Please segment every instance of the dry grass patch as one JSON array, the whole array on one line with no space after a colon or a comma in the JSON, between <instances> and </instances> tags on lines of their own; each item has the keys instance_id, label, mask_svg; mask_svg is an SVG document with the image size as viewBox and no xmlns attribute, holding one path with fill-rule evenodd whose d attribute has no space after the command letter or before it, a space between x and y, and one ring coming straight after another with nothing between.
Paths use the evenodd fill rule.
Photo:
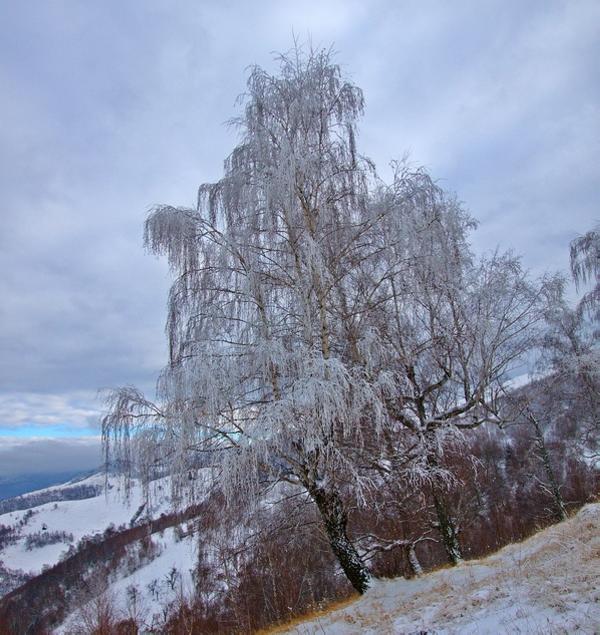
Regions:
<instances>
[{"instance_id":1,"label":"dry grass patch","mask_svg":"<svg viewBox=\"0 0 600 635\"><path fill-rule=\"evenodd\" d=\"M451 633L527 633L600 632L600 504L586 506L570 519L534 534L522 542L508 545L491 556L463 563L455 568L444 567L413 580L398 579L377 583L364 597L347 599L323 610L267 632L312 634L323 633L399 633L443 628Z\"/></svg>"},{"instance_id":2,"label":"dry grass patch","mask_svg":"<svg viewBox=\"0 0 600 635\"><path fill-rule=\"evenodd\" d=\"M325 617L338 610L342 610L352 604L361 597L358 593L354 593L348 597L334 601L322 607L283 623L273 625L267 628L257 631L256 635L275 635L287 632L291 629L304 623L309 620L316 620Z\"/></svg>"}]
</instances>

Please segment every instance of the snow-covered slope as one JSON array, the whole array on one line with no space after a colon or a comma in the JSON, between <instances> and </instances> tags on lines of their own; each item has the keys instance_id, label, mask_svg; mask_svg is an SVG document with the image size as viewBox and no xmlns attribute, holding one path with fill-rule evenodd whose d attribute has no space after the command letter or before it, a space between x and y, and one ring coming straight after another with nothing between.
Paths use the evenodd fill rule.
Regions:
<instances>
[{"instance_id":1,"label":"snow-covered slope","mask_svg":"<svg viewBox=\"0 0 600 635\"><path fill-rule=\"evenodd\" d=\"M398 579L378 582L364 596L343 608L313 618L295 626L274 631L280 633L348 635L359 634L393 634L423 632L473 634L536 633L600 633L600 503L583 507L575 517L545 530L523 542L510 545L488 558L466 562L454 568L440 570L413 580Z\"/></svg>"},{"instance_id":2,"label":"snow-covered slope","mask_svg":"<svg viewBox=\"0 0 600 635\"><path fill-rule=\"evenodd\" d=\"M164 610L181 595L190 593L194 587L192 572L197 561L197 541L192 526L197 507L179 504L179 514L174 514L168 479L159 479L151 484L149 501L145 497L139 482L134 482L126 499L123 480L110 476L106 489L104 474L96 474L77 482L89 491L98 490L98 495L80 500L57 500L30 508L0 515L0 524L5 530L0 536L0 587L5 594L52 566L64 561L59 575L63 581L56 590L62 594L61 588L68 589L69 599L61 602L59 613L49 619L51 624L62 614L62 625L52 631L59 633L81 633L86 610L100 598L108 599L119 618L136 617L138 622L150 626L160 625L165 616ZM32 590L30 586L42 578L31 579L26 591L19 589L17 607L49 588L43 582ZM70 483L31 493L31 501L40 501L49 491L60 498L61 488L73 487ZM48 598L39 603L43 611L54 610ZM205 475L200 471L196 476L199 486ZM75 558L66 559L69 554L76 554Z\"/></svg>"},{"instance_id":3,"label":"snow-covered slope","mask_svg":"<svg viewBox=\"0 0 600 635\"><path fill-rule=\"evenodd\" d=\"M98 495L81 500L60 500L0 515L0 524L13 529L14 541L0 549L0 558L6 569L20 569L33 575L39 574L44 567L54 565L70 545L76 545L83 537L101 534L111 525L115 527L128 526L140 509L143 502L141 487L136 482L131 489L129 500L125 498L123 481L111 476L108 481L108 490L104 489L105 479L104 474L95 474L78 482L79 486L92 486L98 490ZM168 484L157 481L153 489L152 503L149 509L145 507L138 517L155 517L169 508L170 501ZM68 537L57 542L37 547L35 538L39 537L42 544L50 534L64 534ZM72 487L72 482L61 486L53 486L27 495L34 501L39 494L52 491L60 493L61 489Z\"/></svg>"},{"instance_id":4,"label":"snow-covered slope","mask_svg":"<svg viewBox=\"0 0 600 635\"><path fill-rule=\"evenodd\" d=\"M570 520L543 531L522 543L510 545L488 558L464 563L458 567L440 570L413 580L398 579L377 582L365 596L340 609L331 611L279 632L304 634L325 633L349 635L361 633L412 633L422 631L440 633L600 633L600 503L585 507ZM140 486L135 483L128 503L123 496L123 482L111 477L109 490L84 500L57 501L0 516L0 525L15 527L15 540L0 551L0 560L5 562L0 574L13 569L24 569L37 573L59 561L63 552L86 536L103 535L116 540L125 539L125 550L109 569L108 577L97 590L87 588L85 595L73 595L65 606L66 612L54 626L53 632L64 635L86 633L85 620L97 613L99 601L105 601L118 619L134 618L149 631L160 632L167 612L183 596L191 596L194 586L193 571L197 558L197 533L192 530L193 514L165 524L161 530L147 521L171 510L168 482L155 482L151 504L146 507ZM51 532L72 534L72 540L36 547L36 538ZM91 559L77 569L87 576L91 570L92 578L102 562ZM94 475L80 482L89 485L104 486L104 475ZM105 532L110 525L127 529L117 533ZM105 541L111 553L119 545ZM141 535L129 539L135 530Z\"/></svg>"},{"instance_id":5,"label":"snow-covered slope","mask_svg":"<svg viewBox=\"0 0 600 635\"><path fill-rule=\"evenodd\" d=\"M96 618L98 605L104 603L118 620L125 620L131 617L148 632L161 632L166 615L170 613L173 605L182 597L191 598L194 590L193 572L197 557L197 542L192 534L180 538L178 529L168 528L160 535L153 538L153 552L151 558L139 560L133 570L123 567L116 571L108 589L70 613L59 627L52 631L57 635L79 635L87 630L85 626L87 620ZM133 545L130 551L134 557L139 545Z\"/></svg>"}]
</instances>

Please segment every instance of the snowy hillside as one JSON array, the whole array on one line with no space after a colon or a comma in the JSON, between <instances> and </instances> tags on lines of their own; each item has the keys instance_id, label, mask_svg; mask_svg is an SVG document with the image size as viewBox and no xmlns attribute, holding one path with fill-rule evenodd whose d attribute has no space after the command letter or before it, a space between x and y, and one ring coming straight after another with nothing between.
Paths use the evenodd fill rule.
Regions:
<instances>
[{"instance_id":1,"label":"snowy hillside","mask_svg":"<svg viewBox=\"0 0 600 635\"><path fill-rule=\"evenodd\" d=\"M77 482L77 485L98 493L94 496L80 500L60 500L34 506L34 501L46 494L56 494L60 497L61 490L69 490L71 483L47 488L33 492L22 498L32 500L32 507L0 515L0 524L12 529L11 535L6 544L0 544L0 559L8 569L20 569L34 575L39 574L44 567L53 565L58 562L61 554L84 537L103 534L109 525L116 527L129 526L143 503L141 487L134 485L128 502L124 497L123 485L117 478L111 477L108 482L108 491L104 489L105 479L104 474L96 474ZM167 510L169 505L168 486L157 482L150 510L144 508L138 516L155 516ZM56 542L44 545L52 539L46 537L57 536Z\"/></svg>"},{"instance_id":2,"label":"snowy hillside","mask_svg":"<svg viewBox=\"0 0 600 635\"><path fill-rule=\"evenodd\" d=\"M134 567L123 567L116 572L108 589L99 596L85 603L67 616L63 623L53 631L57 634L78 635L86 631L86 619L94 618L99 603L106 602L118 619L124 620L132 618L153 632L159 632L165 618L179 598L192 596L194 585L193 571L196 561L196 546L197 542L192 534L181 537L180 530L169 528L153 539L153 549L150 556L139 560ZM131 550L134 558L139 547L135 544Z\"/></svg>"},{"instance_id":3,"label":"snowy hillside","mask_svg":"<svg viewBox=\"0 0 600 635\"><path fill-rule=\"evenodd\" d=\"M168 483L156 480L150 505L145 507L141 487L134 483L128 504L123 497L123 482L111 477L108 491L104 493L104 475L94 475L81 481L84 486L101 490L98 495L82 500L61 500L1 515L0 524L14 531L4 536L1 554L3 583L22 584L14 573L20 569L36 574L57 563L75 562L74 574L61 571L61 585L70 590L56 602L40 598L40 606L51 608L52 633L63 635L88 633L87 625L98 614L99 606L108 606L117 620L133 619L148 632L160 632L167 615L182 598L191 598L195 584L193 569L198 560L198 535L194 525L198 512L171 515ZM445 568L412 580L400 579L378 581L363 597L339 609L325 612L292 627L275 632L308 635L325 632L337 635L420 632L451 633L556 633L571 632L596 633L600 626L600 504L591 504L567 521L544 530L524 542L512 544L486 559L468 561L454 568ZM47 588L47 581L28 591L18 591L17 605L21 608ZM80 556L64 561L69 548ZM39 500L46 490L39 491L31 500ZM48 541L47 536L63 536L58 541ZM61 488L46 488L60 495ZM94 580L105 581L94 588Z\"/></svg>"},{"instance_id":4,"label":"snowy hillside","mask_svg":"<svg viewBox=\"0 0 600 635\"><path fill-rule=\"evenodd\" d=\"M398 579L379 582L361 598L343 608L313 618L303 623L273 632L306 635L321 633L339 635L423 632L473 634L530 633L600 633L600 503L583 507L574 518L549 528L523 542L510 545L488 558L466 562L454 568L440 570L413 580Z\"/></svg>"},{"instance_id":5,"label":"snowy hillside","mask_svg":"<svg viewBox=\"0 0 600 635\"><path fill-rule=\"evenodd\" d=\"M75 567L75 580L81 579L81 589L71 589L71 582L64 585L71 593L57 614L64 625L55 632L81 632L81 610L72 615L69 606L85 609L88 599L98 595L112 598L116 610L126 619L132 610L143 615L145 624L155 624L160 621L163 608L169 605L176 596L193 588L192 571L197 560L194 533L189 525L194 515L182 510L180 516L172 513L169 483L164 478L151 484L150 500L146 504L140 484L134 481L128 501L124 495L124 484L120 479L110 476L106 490L104 475L96 474L77 482L86 491L99 493L83 500L59 500L0 515L0 597L58 563ZM30 501L39 501L50 495L57 497L73 485L68 483L29 494ZM108 589L90 587L90 580L105 579L99 574L99 567L104 567L109 583ZM74 559L66 559L73 554L78 554L75 564L69 565ZM48 601L42 604L46 610Z\"/></svg>"}]
</instances>

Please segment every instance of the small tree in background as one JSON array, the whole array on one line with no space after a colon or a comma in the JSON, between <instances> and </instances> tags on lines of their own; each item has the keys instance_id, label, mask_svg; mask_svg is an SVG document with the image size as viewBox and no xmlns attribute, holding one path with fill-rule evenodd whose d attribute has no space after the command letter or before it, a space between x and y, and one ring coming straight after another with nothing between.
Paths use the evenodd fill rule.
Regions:
<instances>
[{"instance_id":1,"label":"small tree in background","mask_svg":"<svg viewBox=\"0 0 600 635\"><path fill-rule=\"evenodd\" d=\"M584 295L579 304L579 310L585 311L597 321L600 321L600 223L595 228L571 242L570 256L571 272L578 289L590 282L594 287Z\"/></svg>"}]
</instances>

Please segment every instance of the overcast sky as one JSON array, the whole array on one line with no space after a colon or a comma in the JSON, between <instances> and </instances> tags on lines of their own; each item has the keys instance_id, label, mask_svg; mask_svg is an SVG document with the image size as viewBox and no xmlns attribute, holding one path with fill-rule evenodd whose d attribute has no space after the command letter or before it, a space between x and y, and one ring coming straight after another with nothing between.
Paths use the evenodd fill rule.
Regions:
<instances>
[{"instance_id":1,"label":"overcast sky","mask_svg":"<svg viewBox=\"0 0 600 635\"><path fill-rule=\"evenodd\" d=\"M455 192L481 224L474 238L475 249L513 248L535 274L567 267L569 241L589 228L600 215L600 1L505 0L484 2L372 1L219 1L19 2L0 0L0 385L0 472L27 466L35 446L36 465L45 465L40 437L48 437L47 464L69 469L67 456L82 457L96 441L100 388L133 383L149 391L166 357L163 333L168 277L166 265L142 251L142 225L149 208L158 203L193 205L199 183L218 179L236 137L223 123L239 112L234 101L244 88L248 65L257 63L274 72L273 52L290 49L293 32L317 46L334 46L346 74L365 91L366 112L361 125L360 150L375 160L385 177L389 161L409 152L412 162L425 165L443 186Z\"/></svg>"}]
</instances>

